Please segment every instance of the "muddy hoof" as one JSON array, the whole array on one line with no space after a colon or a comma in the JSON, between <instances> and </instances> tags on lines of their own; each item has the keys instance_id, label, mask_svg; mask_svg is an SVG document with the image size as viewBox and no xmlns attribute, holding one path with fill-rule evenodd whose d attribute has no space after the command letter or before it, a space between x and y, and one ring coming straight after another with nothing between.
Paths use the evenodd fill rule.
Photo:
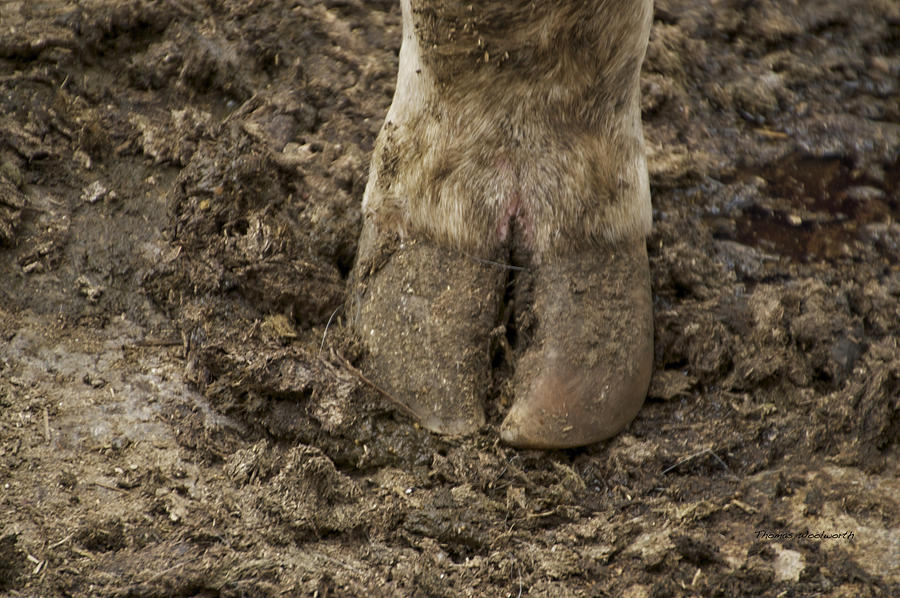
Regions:
<instances>
[{"instance_id":1,"label":"muddy hoof","mask_svg":"<svg viewBox=\"0 0 900 598\"><path fill-rule=\"evenodd\" d=\"M501 437L507 443L516 447L549 449L576 447L613 437L637 415L648 390L653 354L652 304L646 247L642 240L631 245L559 258L534 268L534 314L537 320L537 330L528 350L518 361L514 386L517 398L501 427Z\"/></svg>"},{"instance_id":2,"label":"muddy hoof","mask_svg":"<svg viewBox=\"0 0 900 598\"><path fill-rule=\"evenodd\" d=\"M502 296L505 274L502 270L427 241L413 241L399 244L366 267L357 265L351 308L355 327L368 351L361 368L412 417L428 430L442 434L457 435L474 433L486 422L481 399L490 385L490 335Z\"/></svg>"}]
</instances>

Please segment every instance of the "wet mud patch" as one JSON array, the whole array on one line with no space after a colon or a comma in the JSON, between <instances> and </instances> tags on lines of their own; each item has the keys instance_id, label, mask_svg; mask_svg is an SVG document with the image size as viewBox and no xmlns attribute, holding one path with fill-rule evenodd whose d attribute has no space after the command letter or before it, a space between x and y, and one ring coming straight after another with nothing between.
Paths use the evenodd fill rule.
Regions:
<instances>
[{"instance_id":1,"label":"wet mud patch","mask_svg":"<svg viewBox=\"0 0 900 598\"><path fill-rule=\"evenodd\" d=\"M764 251L783 255L796 262L825 261L853 256L853 244L867 243L889 231L900 216L900 204L895 173L900 169L900 162L887 164L870 174L855 169L852 162L838 158L818 158L806 155L790 155L783 160L759 170L742 173L742 178L759 177L764 184L764 196L755 202L742 208L733 225L717 220L714 224L717 228L716 238L733 240ZM885 245L883 238L878 248L886 259L897 259L896 248Z\"/></svg>"}]
</instances>

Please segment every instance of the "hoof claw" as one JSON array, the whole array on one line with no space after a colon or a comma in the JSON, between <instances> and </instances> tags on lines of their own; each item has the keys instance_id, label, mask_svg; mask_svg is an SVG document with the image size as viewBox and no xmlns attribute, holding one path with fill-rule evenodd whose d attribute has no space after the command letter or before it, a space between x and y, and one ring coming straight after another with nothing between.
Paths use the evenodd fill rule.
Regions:
<instances>
[{"instance_id":1,"label":"hoof claw","mask_svg":"<svg viewBox=\"0 0 900 598\"><path fill-rule=\"evenodd\" d=\"M501 439L516 447L549 449L581 446L610 438L630 423L642 405L649 385L653 354L652 306L648 265L644 243L640 242L631 246L611 248L590 256L582 255L562 258L537 268L534 275L534 312L538 325L536 337L517 365L515 384L516 399L501 427Z\"/></svg>"},{"instance_id":2,"label":"hoof claw","mask_svg":"<svg viewBox=\"0 0 900 598\"><path fill-rule=\"evenodd\" d=\"M500 428L501 440L515 447L549 449L577 447L607 439L621 431L637 414L648 390L653 354L652 304L648 262L643 239L626 244L547 260L533 267L518 283L533 285L531 310L536 326L528 347L518 359L513 381L515 400ZM379 267L358 264L354 276L354 324L367 350L362 367L401 408L429 431L450 435L473 434L486 423L482 401L490 385L490 332L495 326L507 272L427 241L412 241L382 252ZM379 253L368 246L366 254Z\"/></svg>"},{"instance_id":3,"label":"hoof claw","mask_svg":"<svg viewBox=\"0 0 900 598\"><path fill-rule=\"evenodd\" d=\"M490 333L501 298L504 273L458 253L444 249L425 241L405 243L392 251L383 265L372 272L356 272L354 285L355 307L355 327L368 351L362 367L403 409L426 429L440 434L461 435L474 433L486 422L481 399L489 386L490 366Z\"/></svg>"}]
</instances>

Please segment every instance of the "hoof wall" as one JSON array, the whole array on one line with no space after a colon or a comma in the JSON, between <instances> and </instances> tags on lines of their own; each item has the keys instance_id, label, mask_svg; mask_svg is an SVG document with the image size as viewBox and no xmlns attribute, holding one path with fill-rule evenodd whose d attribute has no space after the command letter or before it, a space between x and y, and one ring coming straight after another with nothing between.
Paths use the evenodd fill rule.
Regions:
<instances>
[{"instance_id":1,"label":"hoof wall","mask_svg":"<svg viewBox=\"0 0 900 598\"><path fill-rule=\"evenodd\" d=\"M474 433L486 423L482 402L490 381L490 334L502 296L504 272L458 253L441 248L429 242L419 241L402 244L389 255L383 265L373 272L355 274L353 315L355 327L367 350L362 368L409 415L427 429L440 434L461 435Z\"/></svg>"},{"instance_id":2,"label":"hoof wall","mask_svg":"<svg viewBox=\"0 0 900 598\"><path fill-rule=\"evenodd\" d=\"M537 321L537 332L529 348L518 361L514 384L516 399L501 426L501 439L515 447L545 449L568 448L594 443L614 436L634 418L642 405L649 385L653 356L652 303L648 263L644 243L626 247L616 247L593 254L567 257L536 267L534 274L534 315Z\"/></svg>"}]
</instances>

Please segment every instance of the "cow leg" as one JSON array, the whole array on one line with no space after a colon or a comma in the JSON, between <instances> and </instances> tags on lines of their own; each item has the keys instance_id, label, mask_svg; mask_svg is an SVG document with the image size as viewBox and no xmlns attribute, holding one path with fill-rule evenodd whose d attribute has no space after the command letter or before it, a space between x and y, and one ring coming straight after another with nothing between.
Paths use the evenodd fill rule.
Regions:
<instances>
[{"instance_id":1,"label":"cow leg","mask_svg":"<svg viewBox=\"0 0 900 598\"><path fill-rule=\"evenodd\" d=\"M652 10L651 0L562 0L541 5L527 0L403 0L404 29L396 94L376 144L363 205L364 221L352 291L354 322L370 354L364 367L427 428L443 433L467 433L484 423L481 401L489 375L489 335L496 318L507 272L494 263L512 257L527 271L535 323L515 370L516 400L501 427L501 437L512 445L547 448L583 445L607 438L629 423L643 403L652 364L652 308L644 240L650 226L649 190L640 121L638 77L647 42Z\"/></svg>"},{"instance_id":2,"label":"cow leg","mask_svg":"<svg viewBox=\"0 0 900 598\"><path fill-rule=\"evenodd\" d=\"M490 382L490 335L504 291L506 271L489 257L503 258L499 249L482 252L456 242L454 232L438 234L427 224L451 217L432 208L436 172L434 163L446 158L436 155L429 136L439 129L435 81L424 64L410 0L403 0L403 36L397 85L391 107L376 142L363 201L363 227L351 282L351 320L367 351L362 368L416 420L427 429L442 434L472 434L485 423L482 401ZM446 191L445 205L474 210L477 199L460 189ZM456 226L463 230L472 214L460 215Z\"/></svg>"}]
</instances>

